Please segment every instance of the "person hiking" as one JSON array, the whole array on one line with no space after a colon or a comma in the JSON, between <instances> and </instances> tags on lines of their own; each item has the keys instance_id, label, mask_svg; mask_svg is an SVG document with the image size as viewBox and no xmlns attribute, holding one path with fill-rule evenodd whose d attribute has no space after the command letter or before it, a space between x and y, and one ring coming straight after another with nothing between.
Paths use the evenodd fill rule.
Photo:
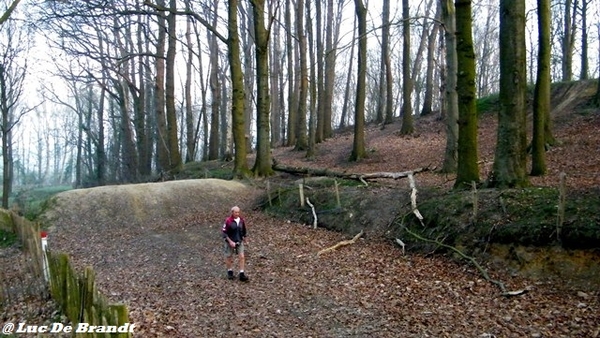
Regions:
<instances>
[{"instance_id":1,"label":"person hiking","mask_svg":"<svg viewBox=\"0 0 600 338\"><path fill-rule=\"evenodd\" d=\"M239 266L239 279L244 282L249 280L244 270L245 266L244 244L246 240L247 230L246 222L242 216L241 218L241 209L237 206L231 207L231 214L225 221L222 228L222 235L225 242L225 246L224 248L226 257L225 261L227 269L227 275L230 280L235 278L233 270L233 266L234 254L237 254Z\"/></svg>"}]
</instances>

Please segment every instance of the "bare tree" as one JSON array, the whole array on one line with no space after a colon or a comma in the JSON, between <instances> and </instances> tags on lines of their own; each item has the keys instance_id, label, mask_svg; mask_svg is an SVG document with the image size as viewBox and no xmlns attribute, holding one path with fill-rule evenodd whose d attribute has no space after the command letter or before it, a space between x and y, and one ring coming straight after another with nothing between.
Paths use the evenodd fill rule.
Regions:
<instances>
[{"instance_id":1,"label":"bare tree","mask_svg":"<svg viewBox=\"0 0 600 338\"><path fill-rule=\"evenodd\" d=\"M477 142L477 118L476 95L475 81L476 75L475 58L472 34L472 7L471 0L455 0L456 14L457 84L458 104L459 113L458 126L459 130L458 137L458 151L457 174L454 188L463 188L465 184L470 184L473 182L479 182L479 170L477 162L478 155Z\"/></svg>"},{"instance_id":2,"label":"bare tree","mask_svg":"<svg viewBox=\"0 0 600 338\"><path fill-rule=\"evenodd\" d=\"M164 11L160 10L156 10L157 23L158 27L158 35L155 44L155 70L154 95L154 104L157 128L157 169L160 171L170 171L169 146L168 139L167 122L165 106L165 55L166 33L167 29L166 24L166 16ZM157 6L165 7L165 0L157 0Z\"/></svg>"},{"instance_id":3,"label":"bare tree","mask_svg":"<svg viewBox=\"0 0 600 338\"><path fill-rule=\"evenodd\" d=\"M255 163L252 170L255 175L261 177L271 176L273 172L271 160L270 145L270 134L269 117L270 113L269 88L268 45L269 35L269 31L265 26L265 0L250 0L253 8L254 29L255 37L256 70L257 92L257 151ZM269 21L269 29L271 23Z\"/></svg>"},{"instance_id":4,"label":"bare tree","mask_svg":"<svg viewBox=\"0 0 600 338\"><path fill-rule=\"evenodd\" d=\"M228 0L228 37L227 41L228 47L228 57L230 69L232 86L232 102L231 106L232 112L232 124L235 149L234 160L234 168L233 173L235 177L247 177L250 173L246 157L247 151L245 128L245 121L244 116L245 104L243 75L241 65L237 16L238 0Z\"/></svg>"},{"instance_id":5,"label":"bare tree","mask_svg":"<svg viewBox=\"0 0 600 338\"><path fill-rule=\"evenodd\" d=\"M306 27L308 38L307 38L310 62L310 78L308 91L310 95L310 104L308 108L309 119L308 122L308 140L306 152L306 158L310 160L314 159L318 130L318 121L323 119L322 113L323 111L321 102L323 86L322 75L322 62L317 60L321 60L322 46L320 30L320 1L317 1L317 5L316 28L317 26L316 41L317 46L315 51L315 33L311 22L312 14L310 2L306 2ZM317 101L319 101L319 106L317 109ZM315 54L319 54L318 58ZM316 74L318 70L319 75Z\"/></svg>"},{"instance_id":6,"label":"bare tree","mask_svg":"<svg viewBox=\"0 0 600 338\"><path fill-rule=\"evenodd\" d=\"M473 28L473 34L475 54L477 55L476 62L477 71L476 75L477 91L477 97L483 97L498 92L499 71L498 38L498 29L499 25L498 20L499 14L496 0L486 0L478 5L478 12L473 13L474 18L481 17L483 23L476 24Z\"/></svg>"},{"instance_id":7,"label":"bare tree","mask_svg":"<svg viewBox=\"0 0 600 338\"><path fill-rule=\"evenodd\" d=\"M437 1L437 8L434 22L427 38L427 63L426 68L425 91L423 104L420 115L425 116L432 113L432 109L434 93L434 81L433 77L435 65L435 57L438 33L441 26L440 24L441 14L441 1Z\"/></svg>"},{"instance_id":8,"label":"bare tree","mask_svg":"<svg viewBox=\"0 0 600 338\"><path fill-rule=\"evenodd\" d=\"M0 104L1 122L0 129L2 140L3 187L2 194L2 207L8 209L9 197L12 191L12 185L14 172L13 163L13 129L20 121L20 119L30 110L20 105L24 89L24 81L27 71L27 61L26 56L28 45L25 35L23 31L19 31L15 23L7 19L0 27Z\"/></svg>"},{"instance_id":9,"label":"bare tree","mask_svg":"<svg viewBox=\"0 0 600 338\"><path fill-rule=\"evenodd\" d=\"M457 61L456 38L456 24L455 9L453 0L441 0L442 14L445 29L444 33L445 43L446 66L445 99L444 101L446 110L445 118L446 130L446 144L442 172L451 173L456 172L457 168L458 135L459 133L458 120L459 114L457 88Z\"/></svg>"},{"instance_id":10,"label":"bare tree","mask_svg":"<svg viewBox=\"0 0 600 338\"><path fill-rule=\"evenodd\" d=\"M307 132L307 121L306 117L307 113L308 76L307 49L307 44L304 23L304 0L297 0L296 21L296 35L298 40L300 57L299 59L300 65L299 83L300 85L299 90L296 126L297 135L295 147L294 149L301 151L306 150L308 145Z\"/></svg>"},{"instance_id":11,"label":"bare tree","mask_svg":"<svg viewBox=\"0 0 600 338\"><path fill-rule=\"evenodd\" d=\"M221 85L218 77L219 67L219 51L216 37L212 32L208 31L208 40L210 44L210 74L209 79L211 95L211 116L208 160L215 160L219 158L219 129L220 125L219 116ZM216 13L218 2L217 0L212 0L212 15L212 25L216 26L218 17Z\"/></svg>"},{"instance_id":12,"label":"bare tree","mask_svg":"<svg viewBox=\"0 0 600 338\"><path fill-rule=\"evenodd\" d=\"M332 137L332 108L333 96L336 73L336 60L338 40L342 17L342 9L345 5L345 1L337 1L337 11L334 12L334 0L327 0L327 10L325 34L325 70L323 108L323 139Z\"/></svg>"},{"instance_id":13,"label":"bare tree","mask_svg":"<svg viewBox=\"0 0 600 338\"><path fill-rule=\"evenodd\" d=\"M576 20L574 20L576 13L576 6L577 0L573 4L573 0L565 0L564 7L564 11L563 34L561 43L562 53L562 58L561 62L562 70L562 81L572 81L572 66L573 60L574 40L574 36L576 29Z\"/></svg>"},{"instance_id":14,"label":"bare tree","mask_svg":"<svg viewBox=\"0 0 600 338\"><path fill-rule=\"evenodd\" d=\"M175 59L177 40L176 21L176 13L172 13L177 9L177 0L170 0L170 12L167 17L168 29L168 43L166 63L166 75L165 96L168 139L170 166L169 171L176 174L181 170L182 164L181 154L179 148L177 118L177 114L175 106Z\"/></svg>"},{"instance_id":15,"label":"bare tree","mask_svg":"<svg viewBox=\"0 0 600 338\"><path fill-rule=\"evenodd\" d=\"M589 76L588 43L588 29L587 24L588 4L589 0L581 0L581 54L581 59L580 80L587 80Z\"/></svg>"},{"instance_id":16,"label":"bare tree","mask_svg":"<svg viewBox=\"0 0 600 338\"><path fill-rule=\"evenodd\" d=\"M531 175L537 176L545 174L547 170L546 166L545 145L545 125L546 116L550 110L550 86L551 82L550 75L550 60L551 56L550 27L551 14L550 7L550 0L537 0L539 48L538 54L537 77L534 93L533 114L532 164Z\"/></svg>"},{"instance_id":17,"label":"bare tree","mask_svg":"<svg viewBox=\"0 0 600 338\"><path fill-rule=\"evenodd\" d=\"M364 115L365 111L366 85L367 53L367 26L366 21L367 11L362 0L354 0L356 17L358 26L358 59L357 80L355 110L354 136L353 147L350 157L350 161L358 161L366 157L365 137L365 133L364 129L365 121Z\"/></svg>"},{"instance_id":18,"label":"bare tree","mask_svg":"<svg viewBox=\"0 0 600 338\"><path fill-rule=\"evenodd\" d=\"M409 19L410 15L409 2L408 0L402 0L403 34L403 48L402 65L403 87L402 126L400 132L403 135L411 134L414 132L412 100L413 81L410 72L410 23Z\"/></svg>"},{"instance_id":19,"label":"bare tree","mask_svg":"<svg viewBox=\"0 0 600 338\"><path fill-rule=\"evenodd\" d=\"M390 1L388 0L383 0L382 19L382 37L381 66L382 68L380 78L380 96L377 116L381 116L381 121L377 122L383 122L383 125L390 124L393 122L393 113L394 109L393 104L393 100L394 96L392 91L393 85L392 71L391 67L390 52Z\"/></svg>"},{"instance_id":20,"label":"bare tree","mask_svg":"<svg viewBox=\"0 0 600 338\"><path fill-rule=\"evenodd\" d=\"M283 108L284 102L282 95L283 84L281 80L283 76L283 70L284 66L283 61L283 51L281 47L281 25L273 25L273 36L271 48L269 49L270 53L270 59L272 72L270 81L271 85L271 147L276 147L281 145L283 134L284 106ZM275 13L270 13L270 17L274 17ZM279 10L276 15L280 15ZM280 21L280 18L275 19Z\"/></svg>"},{"instance_id":21,"label":"bare tree","mask_svg":"<svg viewBox=\"0 0 600 338\"><path fill-rule=\"evenodd\" d=\"M498 125L496 149L492 175L490 179L490 184L501 188L512 187L520 187L529 184L526 172L526 85L525 11L525 0L500 0L500 11L502 15L500 19L500 64L501 68L500 81L500 108L498 116Z\"/></svg>"},{"instance_id":22,"label":"bare tree","mask_svg":"<svg viewBox=\"0 0 600 338\"><path fill-rule=\"evenodd\" d=\"M349 62L348 69L345 86L344 93L343 105L341 115L339 127L341 129L345 127L347 122L346 121L349 115L348 111L350 104L350 90L352 79L353 66L354 62ZM354 52L356 44L354 42L356 38L357 26L357 19L355 16L353 27L353 31L352 40L353 42L350 47L350 52L349 59L352 60L354 59Z\"/></svg>"},{"instance_id":23,"label":"bare tree","mask_svg":"<svg viewBox=\"0 0 600 338\"><path fill-rule=\"evenodd\" d=\"M296 87L297 80L294 76L294 72L290 70L295 68L294 56L295 46L296 46L291 27L292 27L291 14L293 8L291 0L286 0L285 13L285 24L288 29L286 29L286 54L287 66L289 71L287 72L288 76L287 80L288 84L288 122L286 142L287 147L296 145L298 132L297 129L298 101Z\"/></svg>"},{"instance_id":24,"label":"bare tree","mask_svg":"<svg viewBox=\"0 0 600 338\"><path fill-rule=\"evenodd\" d=\"M195 161L196 147L195 128L192 98L192 67L194 55L193 56L192 27L193 18L188 17L186 21L186 27L185 38L187 51L186 60L186 67L184 89L185 116L184 114L185 127L186 153L185 160L186 163ZM189 0L186 3L186 9L189 10L190 8Z\"/></svg>"}]
</instances>

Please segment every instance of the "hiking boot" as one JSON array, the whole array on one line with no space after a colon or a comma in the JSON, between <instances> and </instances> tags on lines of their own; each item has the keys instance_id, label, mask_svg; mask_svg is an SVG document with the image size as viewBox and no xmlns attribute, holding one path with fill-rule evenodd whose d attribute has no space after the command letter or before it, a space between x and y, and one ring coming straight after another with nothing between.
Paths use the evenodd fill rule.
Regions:
<instances>
[{"instance_id":1,"label":"hiking boot","mask_svg":"<svg viewBox=\"0 0 600 338\"><path fill-rule=\"evenodd\" d=\"M234 276L234 272L232 270L228 270L227 275L227 276L229 280L233 280L235 278Z\"/></svg>"},{"instance_id":2,"label":"hiking boot","mask_svg":"<svg viewBox=\"0 0 600 338\"><path fill-rule=\"evenodd\" d=\"M240 281L245 282L249 280L247 276L246 276L244 272L241 272L239 275L239 277Z\"/></svg>"}]
</instances>

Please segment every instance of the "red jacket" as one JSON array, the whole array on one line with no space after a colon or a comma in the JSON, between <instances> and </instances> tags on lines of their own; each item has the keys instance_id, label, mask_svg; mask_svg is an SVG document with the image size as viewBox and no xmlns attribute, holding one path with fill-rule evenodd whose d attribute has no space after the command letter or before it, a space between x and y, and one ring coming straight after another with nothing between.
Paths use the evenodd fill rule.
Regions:
<instances>
[{"instance_id":1,"label":"red jacket","mask_svg":"<svg viewBox=\"0 0 600 338\"><path fill-rule=\"evenodd\" d=\"M223 225L222 230L223 238L228 238L235 242L242 242L246 235L246 226L245 221L241 216L239 219L239 225L232 216L229 216L225 221Z\"/></svg>"}]
</instances>

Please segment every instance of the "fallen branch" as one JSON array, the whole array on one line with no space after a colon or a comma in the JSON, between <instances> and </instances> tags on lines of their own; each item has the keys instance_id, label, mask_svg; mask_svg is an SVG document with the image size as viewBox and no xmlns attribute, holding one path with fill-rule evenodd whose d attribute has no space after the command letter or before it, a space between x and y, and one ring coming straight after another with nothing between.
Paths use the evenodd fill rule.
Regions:
<instances>
[{"instance_id":1,"label":"fallen branch","mask_svg":"<svg viewBox=\"0 0 600 338\"><path fill-rule=\"evenodd\" d=\"M353 244L365 233L362 229L361 232L354 236L351 240L347 240L341 241L335 245L325 249L320 250L317 254L319 256L327 252L336 250L337 249L343 246L347 246L348 245Z\"/></svg>"},{"instance_id":2,"label":"fallen branch","mask_svg":"<svg viewBox=\"0 0 600 338\"><path fill-rule=\"evenodd\" d=\"M310 201L308 197L306 199L307 204L311 207L313 216L314 218L313 224L313 228L316 229L317 227L317 215L314 206Z\"/></svg>"},{"instance_id":3,"label":"fallen branch","mask_svg":"<svg viewBox=\"0 0 600 338\"><path fill-rule=\"evenodd\" d=\"M401 240L397 238L396 237L395 241L400 247L401 245L402 251L403 256L405 253L405 243Z\"/></svg>"},{"instance_id":4,"label":"fallen branch","mask_svg":"<svg viewBox=\"0 0 600 338\"><path fill-rule=\"evenodd\" d=\"M409 174L408 176L410 188L411 188L411 207L412 211L419 220L421 224L421 225L425 226L423 222L423 217L421 213L419 211L417 207L416 196L417 198L417 192L416 185L413 174Z\"/></svg>"},{"instance_id":5,"label":"fallen branch","mask_svg":"<svg viewBox=\"0 0 600 338\"><path fill-rule=\"evenodd\" d=\"M276 171L279 171L299 175L322 176L332 177L356 180L360 181L366 184L366 180L381 178L398 179L408 177L417 173L431 170L428 168L418 168L414 170L401 172L386 172L364 173L350 173L334 171L328 169L301 167L287 166L276 163L271 167Z\"/></svg>"},{"instance_id":6,"label":"fallen branch","mask_svg":"<svg viewBox=\"0 0 600 338\"><path fill-rule=\"evenodd\" d=\"M413 232L406 227L403 228L411 235L419 240L429 243L432 243L437 245L451 250L458 254L458 255L472 263L479 271L485 280L497 286L502 291L502 295L506 297L514 296L523 294L529 291L525 289L516 291L507 291L503 283L499 281L492 279L487 272L474 258L467 255L461 251L454 247L443 243L439 241L425 238Z\"/></svg>"}]
</instances>

